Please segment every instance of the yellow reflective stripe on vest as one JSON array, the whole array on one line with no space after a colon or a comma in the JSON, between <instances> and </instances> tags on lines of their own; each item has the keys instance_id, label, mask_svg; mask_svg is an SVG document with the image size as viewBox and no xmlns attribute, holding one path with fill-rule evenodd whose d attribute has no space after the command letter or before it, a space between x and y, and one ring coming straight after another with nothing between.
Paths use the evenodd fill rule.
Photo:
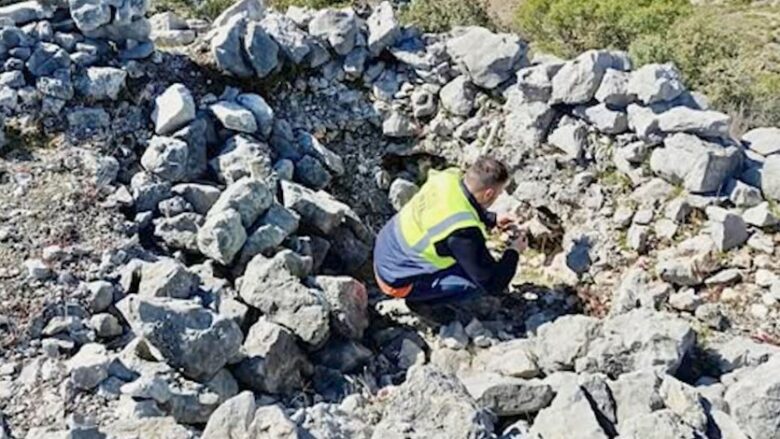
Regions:
<instances>
[{"instance_id":1,"label":"yellow reflective stripe on vest","mask_svg":"<svg viewBox=\"0 0 780 439\"><path fill-rule=\"evenodd\" d=\"M430 228L419 242L411 247L415 252L422 253L431 243L431 239L445 231L448 228L455 225L460 222L464 222L473 218L475 216L470 212L458 212L446 218L441 222Z\"/></svg>"},{"instance_id":2,"label":"yellow reflective stripe on vest","mask_svg":"<svg viewBox=\"0 0 780 439\"><path fill-rule=\"evenodd\" d=\"M403 247L410 257L423 261L435 269L446 269L456 263L452 257L444 257L437 254L435 245L456 230L471 227L478 227L486 237L487 231L477 212L469 201L462 188L460 171L456 169L449 169L444 171L430 171L428 180L418 193L409 201L399 213L398 222L399 233Z\"/></svg>"}]
</instances>

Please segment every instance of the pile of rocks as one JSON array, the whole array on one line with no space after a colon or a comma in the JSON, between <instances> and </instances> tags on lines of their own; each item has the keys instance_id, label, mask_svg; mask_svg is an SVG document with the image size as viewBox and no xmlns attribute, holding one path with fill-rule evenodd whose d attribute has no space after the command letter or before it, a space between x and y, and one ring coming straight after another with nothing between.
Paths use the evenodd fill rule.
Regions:
<instances>
[{"instance_id":1,"label":"pile of rocks","mask_svg":"<svg viewBox=\"0 0 780 439\"><path fill-rule=\"evenodd\" d=\"M318 437L482 437L564 439L573 433L590 438L703 437L778 438L776 395L780 348L752 340L739 332L775 331L780 287L774 255L775 200L780 200L780 130L760 127L734 139L728 116L708 108L705 98L686 89L675 66L655 63L634 70L625 52L589 51L569 61L541 55L528 59L526 44L517 37L473 26L435 35L399 25L389 1L368 10L268 10L257 0L240 0L209 25L163 13L146 20L144 2L71 2L67 9L27 2L0 8L4 69L0 99L9 128L29 128L42 119L46 134L66 133L65 146L84 145L77 153L101 206L125 215L121 229L130 239L109 248L86 269L64 276L79 251L52 245L24 262L25 285L43 290L55 285L60 289L21 340L0 356L0 437L76 436L128 438ZM577 290L536 285L484 300L448 323L433 325L411 312L401 300L384 300L370 286L370 252L378 225L416 193L433 158L459 165L486 151L504 159L512 166L513 189L496 206L523 215L535 246L551 254L524 253L516 282L565 282ZM167 45L218 68L220 76L154 49ZM279 82L273 92L258 92L250 78ZM582 304L596 316L581 315Z\"/></svg>"}]
</instances>

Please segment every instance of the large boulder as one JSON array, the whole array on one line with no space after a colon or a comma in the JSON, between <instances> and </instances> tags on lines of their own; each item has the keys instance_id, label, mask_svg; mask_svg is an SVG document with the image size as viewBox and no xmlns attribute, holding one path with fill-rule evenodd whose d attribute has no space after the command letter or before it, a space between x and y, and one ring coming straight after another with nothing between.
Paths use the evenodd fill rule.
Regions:
<instances>
[{"instance_id":1,"label":"large boulder","mask_svg":"<svg viewBox=\"0 0 780 439\"><path fill-rule=\"evenodd\" d=\"M271 260L261 255L255 256L247 266L239 291L241 298L248 304L260 310L270 321L288 328L304 342L317 347L325 342L329 334L329 304L318 290L305 287L293 273L302 270L297 265L303 263L291 251L277 253Z\"/></svg>"},{"instance_id":2,"label":"large boulder","mask_svg":"<svg viewBox=\"0 0 780 439\"><path fill-rule=\"evenodd\" d=\"M446 42L447 52L453 60L475 85L488 89L493 89L508 79L521 67L527 64L526 54L527 48L518 36L511 34L496 34L482 27L468 27Z\"/></svg>"},{"instance_id":3,"label":"large boulder","mask_svg":"<svg viewBox=\"0 0 780 439\"><path fill-rule=\"evenodd\" d=\"M718 144L706 141L692 134L677 133L664 140L664 147L653 150L650 161L650 167L657 174L675 184L681 184L692 193L698 193L717 192L725 185L728 179L740 169L742 162L742 155L740 150L734 146L725 147Z\"/></svg>"},{"instance_id":4,"label":"large boulder","mask_svg":"<svg viewBox=\"0 0 780 439\"><path fill-rule=\"evenodd\" d=\"M676 372L686 354L690 352L695 343L695 333L689 324L673 315L653 311L640 308L606 320L602 327L602 336L591 343L587 355L578 364L578 368L605 373L611 376L617 376L623 373L646 368L672 374Z\"/></svg>"},{"instance_id":5,"label":"large boulder","mask_svg":"<svg viewBox=\"0 0 780 439\"><path fill-rule=\"evenodd\" d=\"M115 305L135 333L144 338L154 349L154 355L158 355L160 360L179 370L186 376L194 380L205 381L212 377L221 369L239 352L243 338L241 330L233 320L216 314L193 301L165 298L148 298L130 294Z\"/></svg>"},{"instance_id":6,"label":"large boulder","mask_svg":"<svg viewBox=\"0 0 780 439\"><path fill-rule=\"evenodd\" d=\"M552 94L549 103L554 104L564 103L569 104L583 104L593 99L607 69L614 67L615 61L613 54L607 51L599 51L591 50L566 63L552 79Z\"/></svg>"},{"instance_id":7,"label":"large boulder","mask_svg":"<svg viewBox=\"0 0 780 439\"><path fill-rule=\"evenodd\" d=\"M740 377L736 383L728 387L725 396L731 415L737 423L750 437L757 438L776 439L780 438L780 376L776 373L780 365L780 356L776 355L767 362Z\"/></svg>"},{"instance_id":8,"label":"large boulder","mask_svg":"<svg viewBox=\"0 0 780 439\"><path fill-rule=\"evenodd\" d=\"M437 437L457 439L489 437L494 428L492 416L477 404L460 381L453 376L446 374L431 366L417 366L408 370L406 382L392 390L384 406L381 421L376 426L372 438L399 437L399 431L414 432L415 437Z\"/></svg>"},{"instance_id":9,"label":"large boulder","mask_svg":"<svg viewBox=\"0 0 780 439\"><path fill-rule=\"evenodd\" d=\"M257 392L274 393L286 393L301 389L304 384L304 378L311 373L311 366L297 345L295 335L284 327L262 318L249 329L241 352L245 357L234 369L235 376L240 382Z\"/></svg>"}]
</instances>

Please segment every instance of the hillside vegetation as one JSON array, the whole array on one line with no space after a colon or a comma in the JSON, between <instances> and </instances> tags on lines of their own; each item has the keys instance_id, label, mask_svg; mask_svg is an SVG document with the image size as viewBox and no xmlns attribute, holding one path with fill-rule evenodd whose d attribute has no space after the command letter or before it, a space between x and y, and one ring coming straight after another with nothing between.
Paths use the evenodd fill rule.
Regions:
<instances>
[{"instance_id":1,"label":"hillside vegetation","mask_svg":"<svg viewBox=\"0 0 780 439\"><path fill-rule=\"evenodd\" d=\"M708 95L714 106L733 115L739 129L780 123L780 59L778 41L780 34L780 8L773 6L755 6L739 0L719 5L692 5L685 0L527 0L518 6L515 18L515 28L533 43L535 49L569 57L588 49L609 48L628 50L637 64L672 61L681 69L689 86Z\"/></svg>"}]
</instances>

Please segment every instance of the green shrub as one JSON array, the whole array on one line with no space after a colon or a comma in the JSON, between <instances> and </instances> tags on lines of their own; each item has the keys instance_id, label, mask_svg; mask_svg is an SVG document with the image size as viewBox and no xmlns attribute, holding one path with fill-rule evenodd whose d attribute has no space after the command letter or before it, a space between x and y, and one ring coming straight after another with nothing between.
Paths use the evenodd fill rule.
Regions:
<instances>
[{"instance_id":1,"label":"green shrub","mask_svg":"<svg viewBox=\"0 0 780 439\"><path fill-rule=\"evenodd\" d=\"M630 43L642 35L663 35L679 17L688 14L692 7L687 0L525 0L516 10L516 22L520 32L539 48L564 56L572 56L591 48L602 48L627 49Z\"/></svg>"},{"instance_id":2,"label":"green shrub","mask_svg":"<svg viewBox=\"0 0 780 439\"><path fill-rule=\"evenodd\" d=\"M444 32L456 26L464 26L473 25L491 27L491 23L487 12L477 0L413 0L401 10L400 21L406 25L414 25L426 32Z\"/></svg>"},{"instance_id":3,"label":"green shrub","mask_svg":"<svg viewBox=\"0 0 780 439\"><path fill-rule=\"evenodd\" d=\"M772 26L780 27L780 23L771 24L769 17L780 17L780 12L769 10L760 11L742 8L719 10L701 8L689 17L681 19L665 35L643 35L630 45L630 52L634 61L638 65L654 62L674 62L682 72L688 86L706 94L715 107L734 116L736 131L767 124L780 125L780 60L773 59Z\"/></svg>"},{"instance_id":4,"label":"green shrub","mask_svg":"<svg viewBox=\"0 0 780 439\"><path fill-rule=\"evenodd\" d=\"M315 9L320 9L324 8L345 6L351 3L349 0L270 0L267 4L275 9L279 11L284 12L291 6L307 7Z\"/></svg>"}]
</instances>

